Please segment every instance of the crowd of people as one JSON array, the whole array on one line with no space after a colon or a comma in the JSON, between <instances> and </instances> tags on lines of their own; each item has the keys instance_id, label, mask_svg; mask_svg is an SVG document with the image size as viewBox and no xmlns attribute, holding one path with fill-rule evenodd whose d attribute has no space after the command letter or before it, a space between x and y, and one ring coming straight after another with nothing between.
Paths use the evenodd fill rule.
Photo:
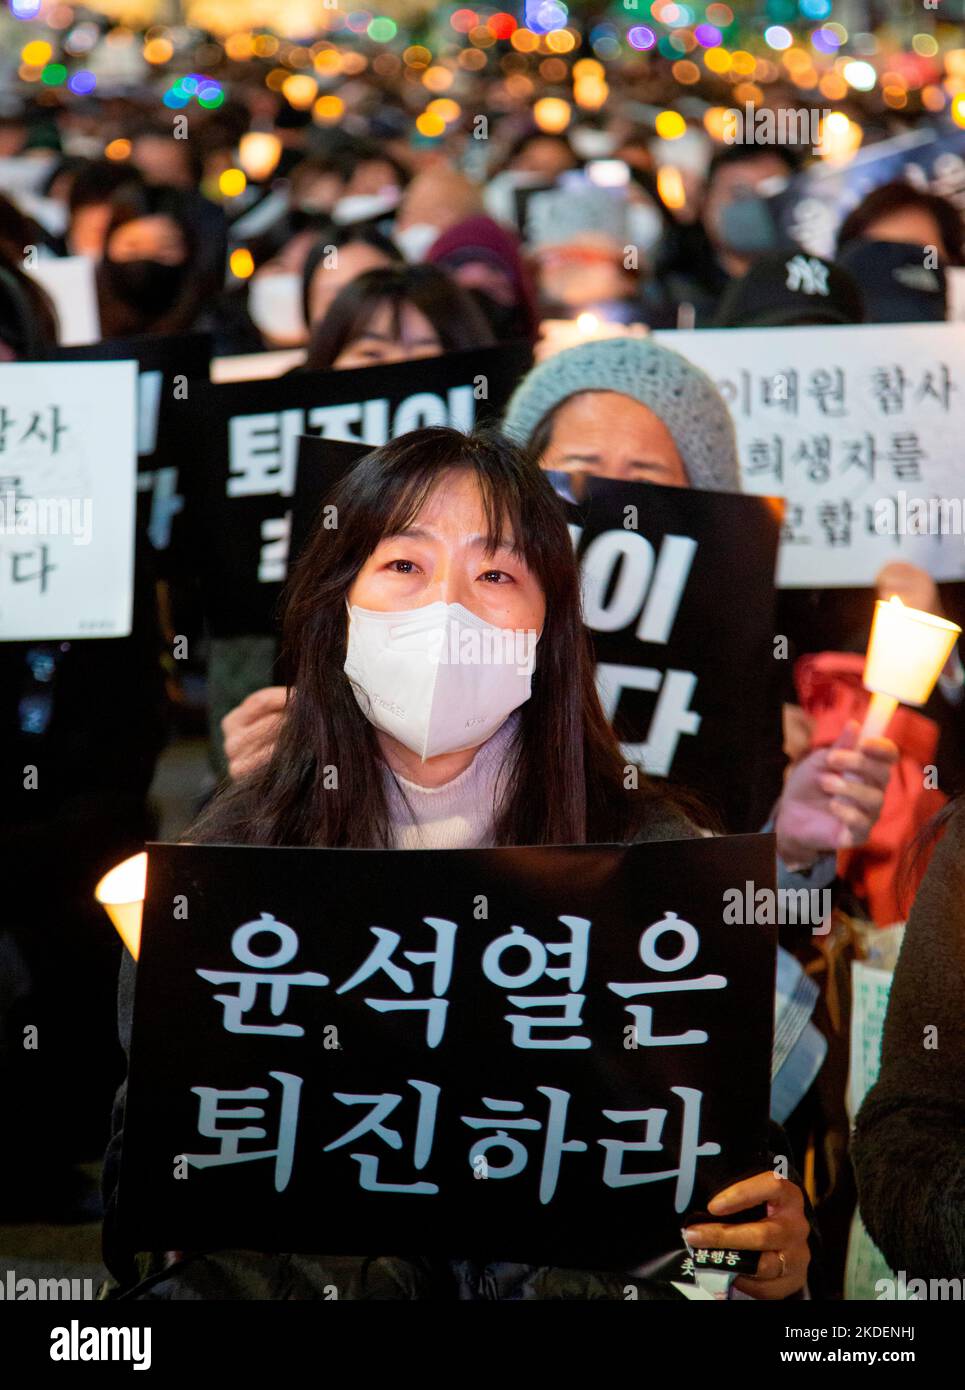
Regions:
<instances>
[{"instance_id":1,"label":"crowd of people","mask_svg":"<svg viewBox=\"0 0 965 1390\"><path fill-rule=\"evenodd\" d=\"M101 341L206 333L219 360L280 355L269 373L330 373L524 342L534 357L505 408L499 434L417 429L373 451L339 484L337 542L318 530L298 561L278 639L211 637L193 594L170 589L146 535L138 534L132 634L122 639L0 642L0 834L10 863L0 935L0 1093L25 1137L0 1153L0 1204L10 1220L75 1221L105 1213L106 1295L155 1298L300 1296L433 1297L530 1297L626 1297L627 1271L550 1271L499 1261L342 1260L242 1252L144 1254L124 1248L112 1225L126 1098L124 1051L129 1046L135 962L113 939L92 893L98 879L157 832L156 772L166 749L186 739L210 738L210 774L185 790L198 819L178 832L202 844L431 848L651 842L726 831L687 789L651 779L628 791L622 750L602 711L581 616L578 569L560 498L579 503L592 477L719 493L742 491L741 459L730 411L712 379L652 331L940 323L951 317L951 272L965 266L963 189L941 192L900 169L847 192L829 255L799 244L783 211L823 163L812 145L728 143L690 106L669 140L654 117L676 92L668 60L611 74L608 99L574 110L526 63L448 66L441 129L419 120L427 63L383 51L347 68L314 106L285 97L284 43L265 58L226 50L216 64L220 105L162 103L158 80L81 96L17 91L0 112L0 364L52 361L64 332L37 264L84 257L93 276ZM912 608L961 620L961 587L894 560L858 588L778 590L774 631L789 636L792 659L747 680L783 683L783 740L775 729L773 829L780 884L834 889L834 923L825 936L782 931L776 1012L795 1038L773 1075L772 1152L793 1155L790 1176L764 1170L721 1195L716 1217L766 1203L767 1216L726 1237L762 1254L757 1273L735 1281L738 1294L765 1299L840 1297L855 1208L891 1268L926 1278L965 1277L965 1166L961 812L965 672L954 650L926 708L901 713L887 736L860 741L860 667L876 599L898 595ZM371 651L359 633L370 613L405 613L442 600L495 627L540 632L532 690L513 689L485 741L421 756L371 704ZM876 1082L852 1129L845 1102L848 1055L847 967L877 930L907 919ZM852 93L849 119L864 132L864 152L940 118L878 107ZM87 1189L77 1167L108 1149L101 1195ZM776 110L801 101L801 91L775 80L759 96ZM634 1271L641 1297L673 1297L652 1270ZM36 1059L13 1044L28 1023L49 1040ZM710 1221L688 1236L693 1250L722 1244L723 1229ZM189 631L192 660L172 661L174 634ZM339 765L339 797L322 789L323 768ZM42 767L39 789L24 790L24 766ZM356 52L335 35L314 53ZM937 782L922 789L921 766L937 766ZM938 1049L921 1046L926 1028L938 1027Z\"/></svg>"}]
</instances>

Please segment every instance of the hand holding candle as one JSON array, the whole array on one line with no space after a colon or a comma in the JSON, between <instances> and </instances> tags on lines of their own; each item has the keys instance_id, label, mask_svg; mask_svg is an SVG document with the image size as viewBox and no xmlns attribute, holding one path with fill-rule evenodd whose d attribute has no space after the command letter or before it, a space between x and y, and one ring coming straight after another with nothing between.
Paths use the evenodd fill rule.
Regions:
<instances>
[{"instance_id":1,"label":"hand holding candle","mask_svg":"<svg viewBox=\"0 0 965 1390\"><path fill-rule=\"evenodd\" d=\"M899 702L919 706L926 703L961 631L960 627L944 618L904 605L896 595L887 601L877 600L867 653L863 683L873 696L861 730L861 741L883 735Z\"/></svg>"}]
</instances>

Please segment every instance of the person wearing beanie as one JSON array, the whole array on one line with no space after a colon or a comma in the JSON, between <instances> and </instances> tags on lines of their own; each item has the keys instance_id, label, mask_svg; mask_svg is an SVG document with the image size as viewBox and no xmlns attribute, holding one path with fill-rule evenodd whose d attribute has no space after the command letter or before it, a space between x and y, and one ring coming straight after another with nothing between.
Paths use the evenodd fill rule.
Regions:
<instances>
[{"instance_id":1,"label":"person wearing beanie","mask_svg":"<svg viewBox=\"0 0 965 1390\"><path fill-rule=\"evenodd\" d=\"M539 318L535 287L521 254L518 237L489 216L480 215L469 218L445 230L433 244L426 255L427 263L438 265L473 295L486 315L498 341L525 338L535 342L538 332Z\"/></svg>"},{"instance_id":2,"label":"person wearing beanie","mask_svg":"<svg viewBox=\"0 0 965 1390\"><path fill-rule=\"evenodd\" d=\"M715 327L762 327L857 324L864 321L865 313L861 290L855 277L840 266L799 249L763 254L742 277L731 281L722 297L714 323Z\"/></svg>"},{"instance_id":3,"label":"person wearing beanie","mask_svg":"<svg viewBox=\"0 0 965 1390\"><path fill-rule=\"evenodd\" d=\"M735 428L726 405L710 378L681 355L648 339L613 337L582 343L537 364L524 378L509 401L503 424L504 432L527 449L548 471L564 475L591 473L612 478L726 492L741 491Z\"/></svg>"}]
</instances>

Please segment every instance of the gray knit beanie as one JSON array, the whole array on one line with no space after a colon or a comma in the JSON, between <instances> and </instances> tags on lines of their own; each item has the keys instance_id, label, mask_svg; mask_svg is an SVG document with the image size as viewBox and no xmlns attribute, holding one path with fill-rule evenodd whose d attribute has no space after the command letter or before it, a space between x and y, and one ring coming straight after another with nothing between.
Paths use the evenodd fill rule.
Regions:
<instances>
[{"instance_id":1,"label":"gray knit beanie","mask_svg":"<svg viewBox=\"0 0 965 1390\"><path fill-rule=\"evenodd\" d=\"M617 337L592 340L561 352L535 366L522 380L509 401L503 423L504 432L516 442L525 446L544 417L570 397L583 392L606 391L627 395L648 408L661 420L673 438L693 488L738 493L741 488L735 431L728 409L710 378L683 356L646 338Z\"/></svg>"}]
</instances>

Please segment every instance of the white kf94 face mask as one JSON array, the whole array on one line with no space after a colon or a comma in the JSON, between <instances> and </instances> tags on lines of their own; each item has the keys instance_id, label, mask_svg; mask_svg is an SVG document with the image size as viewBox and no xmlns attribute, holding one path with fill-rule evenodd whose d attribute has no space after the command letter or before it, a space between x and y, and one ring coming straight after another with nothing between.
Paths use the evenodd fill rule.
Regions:
<instances>
[{"instance_id":1,"label":"white kf94 face mask","mask_svg":"<svg viewBox=\"0 0 965 1390\"><path fill-rule=\"evenodd\" d=\"M513 712L529 698L538 633L494 626L461 605L438 601L420 608L399 612L379 612L351 606L345 670L360 706L371 723L425 760L438 755L477 747L489 739Z\"/></svg>"}]
</instances>

